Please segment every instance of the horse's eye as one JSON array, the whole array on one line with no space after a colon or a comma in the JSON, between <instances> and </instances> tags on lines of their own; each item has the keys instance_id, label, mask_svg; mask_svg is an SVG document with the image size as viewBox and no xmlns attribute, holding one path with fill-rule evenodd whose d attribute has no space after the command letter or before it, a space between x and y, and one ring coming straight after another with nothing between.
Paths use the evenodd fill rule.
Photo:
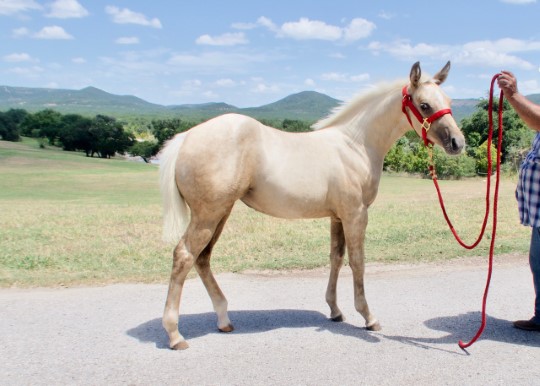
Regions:
<instances>
[{"instance_id":1,"label":"horse's eye","mask_svg":"<svg viewBox=\"0 0 540 386\"><path fill-rule=\"evenodd\" d=\"M423 111L427 111L430 110L430 105L426 103L422 103L421 102L420 107Z\"/></svg>"}]
</instances>

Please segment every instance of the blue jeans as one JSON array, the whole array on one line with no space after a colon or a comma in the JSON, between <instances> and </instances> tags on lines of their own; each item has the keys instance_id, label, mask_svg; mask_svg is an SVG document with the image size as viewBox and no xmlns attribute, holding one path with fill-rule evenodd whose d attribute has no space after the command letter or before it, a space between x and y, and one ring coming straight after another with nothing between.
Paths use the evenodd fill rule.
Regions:
<instances>
[{"instance_id":1,"label":"blue jeans","mask_svg":"<svg viewBox=\"0 0 540 386\"><path fill-rule=\"evenodd\" d=\"M540 324L540 227L533 227L532 230L531 242L530 246L529 259L530 266L533 277L533 281L535 290L535 313L533 321Z\"/></svg>"}]
</instances>

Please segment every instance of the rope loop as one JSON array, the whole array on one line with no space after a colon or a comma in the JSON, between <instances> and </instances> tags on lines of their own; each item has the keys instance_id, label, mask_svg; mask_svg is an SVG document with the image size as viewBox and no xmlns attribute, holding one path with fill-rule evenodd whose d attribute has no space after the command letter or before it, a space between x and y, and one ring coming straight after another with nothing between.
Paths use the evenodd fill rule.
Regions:
<instances>
[{"instance_id":1,"label":"rope loop","mask_svg":"<svg viewBox=\"0 0 540 386\"><path fill-rule=\"evenodd\" d=\"M488 171L486 186L486 204L484 217L479 235L472 244L467 244L460 238L447 214L443 199L437 179L433 156L432 146L428 146L429 160L429 171L436 190L443 215L450 229L456 240L463 248L471 250L475 248L483 238L487 224L490 212L490 199L491 187L492 163L491 150L493 135L493 95L494 83L500 74L495 74L492 79L490 89L488 109L488 118L489 122L487 143ZM497 219L498 197L500 178L501 155L503 132L503 93L501 89L499 98L498 111L498 134L497 151L496 174L495 190L493 195L492 232L489 254L488 271L482 304L482 322L475 336L466 344L460 340L458 344L460 348L464 349L470 346L481 336L486 324L486 306L493 266L493 259L496 234Z\"/></svg>"}]
</instances>

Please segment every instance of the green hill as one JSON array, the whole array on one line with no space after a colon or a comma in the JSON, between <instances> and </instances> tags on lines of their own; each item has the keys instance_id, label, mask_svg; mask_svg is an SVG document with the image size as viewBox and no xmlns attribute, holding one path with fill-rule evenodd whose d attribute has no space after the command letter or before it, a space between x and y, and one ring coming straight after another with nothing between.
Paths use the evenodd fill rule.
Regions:
<instances>
[{"instance_id":1,"label":"green hill","mask_svg":"<svg viewBox=\"0 0 540 386\"><path fill-rule=\"evenodd\" d=\"M226 113L241 113L259 119L296 119L310 121L315 121L324 117L335 107L342 102L327 95L313 91L305 91L290 95L273 103L257 107L239 108L230 104L222 103L187 104L182 105L168 106L150 103L140 98L129 95L115 95L93 87L88 87L78 90L0 86L0 112L13 108L21 108L33 113L48 108L64 113L75 113L88 116L103 114L118 118L135 117L158 118L170 118L177 117L192 120L205 120ZM452 109L457 122L473 113L480 99L454 99ZM540 103L540 94L530 95L530 99Z\"/></svg>"}]
</instances>

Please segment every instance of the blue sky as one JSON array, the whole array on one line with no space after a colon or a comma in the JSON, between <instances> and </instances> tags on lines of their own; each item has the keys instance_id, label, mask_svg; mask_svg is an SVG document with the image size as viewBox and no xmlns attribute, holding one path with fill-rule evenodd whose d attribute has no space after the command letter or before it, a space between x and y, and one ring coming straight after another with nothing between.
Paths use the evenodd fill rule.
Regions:
<instances>
[{"instance_id":1,"label":"blue sky","mask_svg":"<svg viewBox=\"0 0 540 386\"><path fill-rule=\"evenodd\" d=\"M381 82L407 77L412 64L419 60L427 73L436 73L449 59L453 62L450 76L443 88L452 98L478 98L486 95L491 77L504 68L516 73L523 94L540 93L540 3L535 0L445 1L271 0L144 1L140 0L0 0L0 85L76 89L93 86L114 94L135 95L150 102L168 105L192 103L225 102L240 107L259 106L305 90L319 91L338 99L347 100Z\"/></svg>"}]
</instances>

